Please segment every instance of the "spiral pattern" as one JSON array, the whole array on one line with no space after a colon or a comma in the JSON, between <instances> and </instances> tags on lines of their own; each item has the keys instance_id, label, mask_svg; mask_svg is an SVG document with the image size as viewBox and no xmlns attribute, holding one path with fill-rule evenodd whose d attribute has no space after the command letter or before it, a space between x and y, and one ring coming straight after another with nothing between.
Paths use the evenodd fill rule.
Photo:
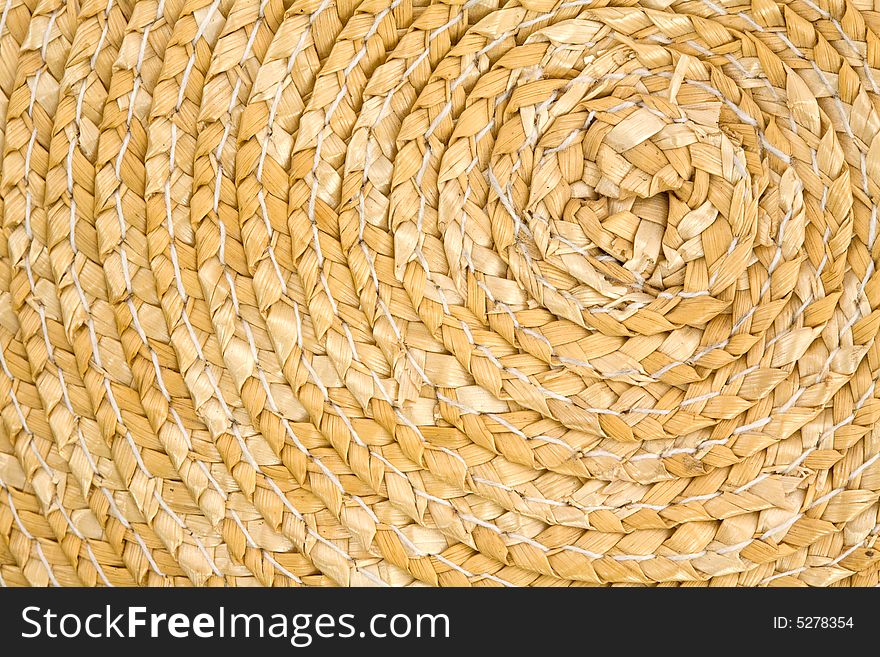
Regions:
<instances>
[{"instance_id":1,"label":"spiral pattern","mask_svg":"<svg viewBox=\"0 0 880 657\"><path fill-rule=\"evenodd\" d=\"M877 239L880 186L880 13L846 0L58 0L5 0L0 21L0 202L0 583L8 585L382 585L487 586L560 585L871 586L880 584L880 389L880 243Z\"/></svg>"}]
</instances>

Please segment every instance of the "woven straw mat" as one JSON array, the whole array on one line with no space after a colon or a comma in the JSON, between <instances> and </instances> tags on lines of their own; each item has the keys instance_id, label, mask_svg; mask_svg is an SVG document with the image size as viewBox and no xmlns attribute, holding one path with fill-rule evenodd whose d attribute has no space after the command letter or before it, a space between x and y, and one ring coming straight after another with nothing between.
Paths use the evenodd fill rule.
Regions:
<instances>
[{"instance_id":1,"label":"woven straw mat","mask_svg":"<svg viewBox=\"0 0 880 657\"><path fill-rule=\"evenodd\" d=\"M124 0L5 0L0 17L1 238L0 245L0 583L7 585L381 585L490 586L555 585L873 586L880 582L880 340L880 185L880 4L866 0Z\"/></svg>"}]
</instances>

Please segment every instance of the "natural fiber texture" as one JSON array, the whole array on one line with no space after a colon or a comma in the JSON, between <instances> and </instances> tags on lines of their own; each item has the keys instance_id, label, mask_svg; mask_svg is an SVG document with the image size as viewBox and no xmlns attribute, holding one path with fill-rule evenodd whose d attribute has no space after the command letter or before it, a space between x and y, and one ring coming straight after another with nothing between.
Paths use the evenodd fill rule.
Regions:
<instances>
[{"instance_id":1,"label":"natural fiber texture","mask_svg":"<svg viewBox=\"0 0 880 657\"><path fill-rule=\"evenodd\" d=\"M7 585L760 585L863 586L880 582L880 341L880 218L880 14L869 0L510 0L5 0L0 21L0 129L2 133L0 316L0 583Z\"/></svg>"}]
</instances>

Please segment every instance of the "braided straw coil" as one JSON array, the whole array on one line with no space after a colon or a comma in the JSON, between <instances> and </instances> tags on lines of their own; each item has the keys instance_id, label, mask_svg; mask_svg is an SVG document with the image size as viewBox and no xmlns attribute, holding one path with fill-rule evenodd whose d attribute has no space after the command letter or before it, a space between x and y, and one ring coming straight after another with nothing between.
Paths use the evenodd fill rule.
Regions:
<instances>
[{"instance_id":1,"label":"braided straw coil","mask_svg":"<svg viewBox=\"0 0 880 657\"><path fill-rule=\"evenodd\" d=\"M7 585L561 585L868 586L880 583L880 341L880 137L880 13L865 0L0 0L0 203L0 583Z\"/></svg>"}]
</instances>

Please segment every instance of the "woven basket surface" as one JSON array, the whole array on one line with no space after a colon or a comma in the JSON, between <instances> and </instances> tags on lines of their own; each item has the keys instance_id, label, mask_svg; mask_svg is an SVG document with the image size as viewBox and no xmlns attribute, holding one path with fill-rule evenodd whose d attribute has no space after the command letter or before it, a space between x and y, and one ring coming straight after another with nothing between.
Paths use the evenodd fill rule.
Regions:
<instances>
[{"instance_id":1,"label":"woven basket surface","mask_svg":"<svg viewBox=\"0 0 880 657\"><path fill-rule=\"evenodd\" d=\"M866 0L5 0L0 18L0 203L0 581L5 585L373 585L496 586L553 585L874 586L880 581L880 386L880 185L880 5Z\"/></svg>"}]
</instances>

